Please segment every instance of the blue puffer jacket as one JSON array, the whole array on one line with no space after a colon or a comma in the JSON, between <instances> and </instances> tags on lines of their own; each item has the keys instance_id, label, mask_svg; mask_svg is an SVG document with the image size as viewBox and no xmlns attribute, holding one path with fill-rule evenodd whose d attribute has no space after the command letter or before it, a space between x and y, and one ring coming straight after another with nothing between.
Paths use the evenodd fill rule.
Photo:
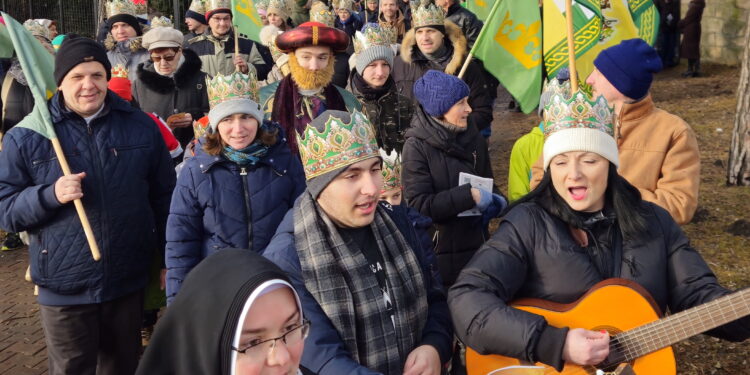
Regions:
<instances>
[{"instance_id":1,"label":"blue puffer jacket","mask_svg":"<svg viewBox=\"0 0 750 375\"><path fill-rule=\"evenodd\" d=\"M55 196L54 183L63 175L50 140L27 128L15 127L3 138L3 147L0 158L0 227L11 232L28 231L30 236L29 255L33 282L40 286L39 304L66 305L107 302L145 287L154 250L163 248L165 227L175 176L171 160L158 128L152 119L109 91L102 112L88 124L79 115L65 109L59 91L48 104L56 132L73 173L87 172L82 182L83 196L82 200L102 255L101 261L94 261L73 204L60 205Z\"/></svg>"},{"instance_id":2,"label":"blue puffer jacket","mask_svg":"<svg viewBox=\"0 0 750 375\"><path fill-rule=\"evenodd\" d=\"M166 263L167 267L167 299L171 302L189 271L210 254L225 248L241 248L262 252L268 244L285 214L305 188L305 177L300 161L292 155L279 128L279 140L255 166L247 168L245 176L239 166L220 155L216 156L200 152L186 162L185 168L181 170L172 200L167 227Z\"/></svg>"},{"instance_id":3,"label":"blue puffer jacket","mask_svg":"<svg viewBox=\"0 0 750 375\"><path fill-rule=\"evenodd\" d=\"M289 210L279 227L277 232L263 255L273 261L288 274L293 286L300 296L305 318L312 322L300 365L319 375L334 375L343 374L372 375L377 373L360 365L351 356L333 325L315 299L305 287L298 255L295 247L294 224L294 210ZM428 303L428 316L422 331L422 341L417 345L432 345L437 351L443 364L450 358L453 335L452 323L441 280L435 278L438 274L435 255L430 248L423 248L419 235L415 230L404 205L394 206L381 202L414 251L422 268Z\"/></svg>"}]
</instances>

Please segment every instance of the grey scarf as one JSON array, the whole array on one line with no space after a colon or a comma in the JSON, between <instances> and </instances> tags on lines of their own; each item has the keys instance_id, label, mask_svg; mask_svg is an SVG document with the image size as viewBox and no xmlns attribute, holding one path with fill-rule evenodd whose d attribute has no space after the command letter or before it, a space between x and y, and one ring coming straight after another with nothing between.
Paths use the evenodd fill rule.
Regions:
<instances>
[{"instance_id":1,"label":"grey scarf","mask_svg":"<svg viewBox=\"0 0 750 375\"><path fill-rule=\"evenodd\" d=\"M385 211L384 207L378 206L371 228L375 237L384 262L389 292L394 306L395 327L386 308L378 282L361 250L348 248L332 221L317 205L309 192L305 191L294 206L295 240L305 286L319 304L338 332L355 361L368 368L384 374L402 374L405 358L420 343L423 327L427 319L427 301L422 270L415 255L398 228Z\"/></svg>"}]
</instances>

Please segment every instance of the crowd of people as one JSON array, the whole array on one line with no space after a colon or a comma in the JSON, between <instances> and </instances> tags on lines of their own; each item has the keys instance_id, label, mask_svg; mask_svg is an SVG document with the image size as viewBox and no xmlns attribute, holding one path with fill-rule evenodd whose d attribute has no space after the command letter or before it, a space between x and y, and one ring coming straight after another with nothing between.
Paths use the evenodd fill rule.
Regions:
<instances>
[{"instance_id":1,"label":"crowd of people","mask_svg":"<svg viewBox=\"0 0 750 375\"><path fill-rule=\"evenodd\" d=\"M420 1L380 0L301 3L290 0L257 1L256 8L265 25L258 43L235 33L230 0L194 0L185 15L189 33L184 35L165 17L155 17L144 25L132 0L108 1L108 17L98 41L75 35L53 36L54 23L29 20L24 25L54 57L54 78L59 88L46 104L73 174L63 175L51 141L20 123L35 105L17 59L12 59L2 84L3 123L0 177L0 229L23 234L28 243L31 281L36 285L51 374L434 374L464 374L466 345L483 354L500 354L561 369L565 364L596 365L609 355L610 334L577 327L555 327L541 317L509 306L514 299L530 297L571 304L602 279L623 278L639 283L663 311L679 312L728 294L679 228L696 213L701 161L695 134L684 120L657 107L649 92L653 77L670 60L640 39L626 40L599 53L592 75L580 79L593 88L593 96L572 89L567 70L547 79L539 105L540 124L516 143L510 159L509 200L496 186L488 144L498 83L478 61L470 61L462 78L457 75L483 24L454 0ZM732 341L750 338L750 318L744 318L709 333ZM94 261L73 202L81 199L103 259ZM497 231L491 235L488 223L501 217Z\"/></svg>"}]
</instances>

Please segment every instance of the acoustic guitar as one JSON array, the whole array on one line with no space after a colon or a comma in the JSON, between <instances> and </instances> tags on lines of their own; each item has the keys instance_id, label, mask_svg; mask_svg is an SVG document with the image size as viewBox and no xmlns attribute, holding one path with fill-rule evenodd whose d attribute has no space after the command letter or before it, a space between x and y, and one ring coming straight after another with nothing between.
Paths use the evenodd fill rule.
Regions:
<instances>
[{"instance_id":1,"label":"acoustic guitar","mask_svg":"<svg viewBox=\"0 0 750 375\"><path fill-rule=\"evenodd\" d=\"M610 333L610 353L603 363L596 366L581 366L566 364L562 372L558 372L553 368L540 363L535 365L545 367L544 374L589 375L612 374L619 364L628 363L637 375L665 375L676 374L676 366L671 345L680 341L743 317L750 314L750 289L727 295L702 305L659 319L662 315L658 306L646 290L635 282L622 279L608 279L597 284L577 301L570 304L560 304L538 299L521 299L511 303L512 307L543 316L551 326L589 329L596 331L605 330ZM481 355L467 347L466 359L468 375L485 375L505 367L532 364L513 358L496 355Z\"/></svg>"}]
</instances>

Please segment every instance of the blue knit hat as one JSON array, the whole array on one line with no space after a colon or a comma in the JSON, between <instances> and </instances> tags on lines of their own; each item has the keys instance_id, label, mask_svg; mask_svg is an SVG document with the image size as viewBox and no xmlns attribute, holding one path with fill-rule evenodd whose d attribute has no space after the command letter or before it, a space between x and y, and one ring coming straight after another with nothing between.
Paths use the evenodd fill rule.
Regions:
<instances>
[{"instance_id":1,"label":"blue knit hat","mask_svg":"<svg viewBox=\"0 0 750 375\"><path fill-rule=\"evenodd\" d=\"M646 96L653 80L653 74L659 72L662 68L662 63L656 51L642 39L636 38L623 41L619 44L603 50L594 61L595 66L617 90L629 98L638 100Z\"/></svg>"},{"instance_id":2,"label":"blue knit hat","mask_svg":"<svg viewBox=\"0 0 750 375\"><path fill-rule=\"evenodd\" d=\"M429 70L420 78L414 83L413 92L419 102L427 114L434 117L442 116L455 104L465 97L469 96L470 90L468 85L460 79L456 77L437 70Z\"/></svg>"}]
</instances>

